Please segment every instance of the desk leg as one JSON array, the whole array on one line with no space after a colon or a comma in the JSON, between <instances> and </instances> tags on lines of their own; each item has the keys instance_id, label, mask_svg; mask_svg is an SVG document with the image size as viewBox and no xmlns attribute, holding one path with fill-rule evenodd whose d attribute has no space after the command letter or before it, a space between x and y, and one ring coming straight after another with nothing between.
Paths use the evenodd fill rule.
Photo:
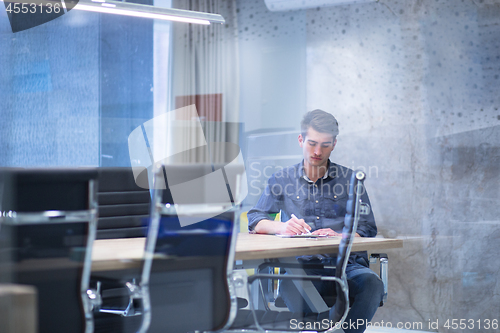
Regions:
<instances>
[{"instance_id":1,"label":"desk leg","mask_svg":"<svg viewBox=\"0 0 500 333\"><path fill-rule=\"evenodd\" d=\"M305 281L293 280L293 282L312 311L318 313L324 312L330 310L326 304L321 296L311 281ZM293 275L307 275L303 269L298 269L286 268L286 273ZM280 260L280 262L287 263L297 263L297 260L294 258L285 258Z\"/></svg>"}]
</instances>

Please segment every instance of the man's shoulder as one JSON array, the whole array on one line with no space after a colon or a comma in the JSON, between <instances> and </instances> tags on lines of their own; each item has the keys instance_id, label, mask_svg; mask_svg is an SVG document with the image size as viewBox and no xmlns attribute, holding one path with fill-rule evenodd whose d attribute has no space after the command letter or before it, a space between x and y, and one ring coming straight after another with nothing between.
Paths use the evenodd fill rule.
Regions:
<instances>
[{"instance_id":1,"label":"man's shoulder","mask_svg":"<svg viewBox=\"0 0 500 333\"><path fill-rule=\"evenodd\" d=\"M328 170L329 174L330 177L335 178L343 178L350 179L351 176L353 172L353 170L349 168L342 165L331 162Z\"/></svg>"}]
</instances>

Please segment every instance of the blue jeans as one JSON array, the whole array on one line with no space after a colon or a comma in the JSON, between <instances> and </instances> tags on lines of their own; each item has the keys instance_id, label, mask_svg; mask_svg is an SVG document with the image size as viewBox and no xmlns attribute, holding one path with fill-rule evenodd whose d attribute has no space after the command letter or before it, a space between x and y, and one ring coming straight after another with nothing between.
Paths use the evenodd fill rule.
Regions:
<instances>
[{"instance_id":1,"label":"blue jeans","mask_svg":"<svg viewBox=\"0 0 500 333\"><path fill-rule=\"evenodd\" d=\"M365 331L367 322L371 321L383 297L384 287L382 282L376 273L367 267L357 262L350 261L347 266L346 272L348 283L350 306L351 306L343 327L344 333L361 333ZM290 311L295 312L312 312L291 280L281 280L279 292ZM315 287L323 298L336 295L336 286L335 282L319 281L313 281ZM335 269L304 269L308 275L314 275L335 276ZM323 259L320 261L316 260L308 262L315 263L322 263L326 265L336 264L336 259Z\"/></svg>"}]
</instances>

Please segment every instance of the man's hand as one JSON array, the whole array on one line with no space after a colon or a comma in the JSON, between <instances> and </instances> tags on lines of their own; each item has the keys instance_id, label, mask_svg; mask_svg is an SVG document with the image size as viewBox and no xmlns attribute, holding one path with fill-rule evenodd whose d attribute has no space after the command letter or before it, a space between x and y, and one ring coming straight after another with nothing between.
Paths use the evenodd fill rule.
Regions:
<instances>
[{"instance_id":1,"label":"man's hand","mask_svg":"<svg viewBox=\"0 0 500 333\"><path fill-rule=\"evenodd\" d=\"M271 234L294 235L308 233L312 228L302 219L298 219L293 213L291 219L285 222L277 221L273 221L265 219L258 222L254 229L256 233L263 234Z\"/></svg>"},{"instance_id":2,"label":"man's hand","mask_svg":"<svg viewBox=\"0 0 500 333\"><path fill-rule=\"evenodd\" d=\"M342 233L335 232L335 231L329 228L325 228L323 229L319 229L314 231L312 234L316 235L320 235L337 236L342 236ZM360 237L360 236L357 232L355 235L356 237Z\"/></svg>"},{"instance_id":3,"label":"man's hand","mask_svg":"<svg viewBox=\"0 0 500 333\"><path fill-rule=\"evenodd\" d=\"M279 231L278 234L287 235L298 235L309 232L312 228L306 223L305 223L304 219L299 219L293 214L291 214L291 218L287 221L283 223L282 222L282 226Z\"/></svg>"},{"instance_id":4,"label":"man's hand","mask_svg":"<svg viewBox=\"0 0 500 333\"><path fill-rule=\"evenodd\" d=\"M322 229L318 229L311 233L314 235L321 235L336 236L340 236L343 234L336 232L330 228L326 228Z\"/></svg>"}]
</instances>

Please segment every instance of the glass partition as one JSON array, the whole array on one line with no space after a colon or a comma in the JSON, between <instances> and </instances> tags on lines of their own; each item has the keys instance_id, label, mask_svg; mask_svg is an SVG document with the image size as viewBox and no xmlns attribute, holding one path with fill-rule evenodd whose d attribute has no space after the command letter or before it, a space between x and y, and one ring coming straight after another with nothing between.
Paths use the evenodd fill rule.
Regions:
<instances>
[{"instance_id":1,"label":"glass partition","mask_svg":"<svg viewBox=\"0 0 500 333\"><path fill-rule=\"evenodd\" d=\"M168 77L170 23L166 21L72 10L54 20L26 30L13 33L2 2L0 10L0 83L0 166L30 167L37 166L127 166L131 164L128 156L127 137L133 129L153 117L155 95L165 108L169 99L167 75ZM146 0L144 4L153 4L153 0ZM169 1L164 1L163 6L170 6ZM154 71L155 60L159 71ZM159 91L155 92L155 81Z\"/></svg>"}]
</instances>

